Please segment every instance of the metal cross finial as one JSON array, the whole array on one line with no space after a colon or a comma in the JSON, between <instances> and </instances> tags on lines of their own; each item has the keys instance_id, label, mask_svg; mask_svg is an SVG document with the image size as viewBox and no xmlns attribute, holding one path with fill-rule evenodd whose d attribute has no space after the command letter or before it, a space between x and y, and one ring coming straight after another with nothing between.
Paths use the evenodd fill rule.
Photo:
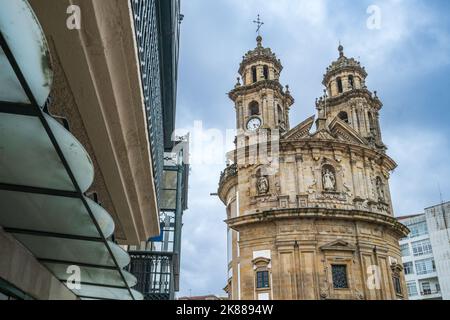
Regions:
<instances>
[{"instance_id":1,"label":"metal cross finial","mask_svg":"<svg viewBox=\"0 0 450 320\"><path fill-rule=\"evenodd\" d=\"M260 35L260 30L262 26L263 24L264 26L264 22L262 22L261 18L260 20L260 16L258 13L257 20L254 20L253 23L257 24L257 31L255 31L259 34L257 35Z\"/></svg>"}]
</instances>

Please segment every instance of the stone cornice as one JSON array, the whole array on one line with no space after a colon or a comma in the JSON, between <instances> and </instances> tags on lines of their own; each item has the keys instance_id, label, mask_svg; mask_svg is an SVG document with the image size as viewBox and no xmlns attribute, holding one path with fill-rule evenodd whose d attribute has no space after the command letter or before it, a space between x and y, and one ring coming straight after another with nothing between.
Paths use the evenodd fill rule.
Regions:
<instances>
[{"instance_id":1,"label":"stone cornice","mask_svg":"<svg viewBox=\"0 0 450 320\"><path fill-rule=\"evenodd\" d=\"M228 167L222 172L219 184L218 191L218 195L221 200L225 205L227 200L226 198L228 191L233 187L237 185L238 181L237 182L238 176L237 167L234 165Z\"/></svg>"},{"instance_id":2,"label":"stone cornice","mask_svg":"<svg viewBox=\"0 0 450 320\"><path fill-rule=\"evenodd\" d=\"M281 139L281 153L289 150L306 149L310 150L313 149L319 149L330 148L334 150L339 150L345 153L350 152L364 156L373 158L377 160L382 164L386 165L387 169L390 171L394 170L397 166L396 162L386 154L366 145L358 144L344 141L305 137L307 138L293 139Z\"/></svg>"},{"instance_id":3,"label":"stone cornice","mask_svg":"<svg viewBox=\"0 0 450 320\"><path fill-rule=\"evenodd\" d=\"M318 101L316 107L320 108L321 107L325 106L325 102L327 107L333 107L347 102L353 98L365 98L371 103L372 107L379 111L383 107L382 103L377 96L372 94L369 90L364 88L365 89L353 89L345 92L335 97L328 97L326 100L322 98Z\"/></svg>"},{"instance_id":4,"label":"stone cornice","mask_svg":"<svg viewBox=\"0 0 450 320\"><path fill-rule=\"evenodd\" d=\"M258 92L264 89L271 89L278 92L282 97L282 98L287 100L289 106L293 105L295 101L293 97L291 96L289 92L284 92L283 87L278 80L262 80L250 85L244 86L239 86L228 93L230 99L235 102L238 98L240 96L251 93Z\"/></svg>"},{"instance_id":5,"label":"stone cornice","mask_svg":"<svg viewBox=\"0 0 450 320\"><path fill-rule=\"evenodd\" d=\"M360 74L363 78L367 78L367 73L364 67L361 66L360 62L352 58L347 58L342 52L340 56L337 61L332 62L332 64L328 67L324 76L323 84L325 85L329 82L332 77L341 73L345 71L355 72Z\"/></svg>"},{"instance_id":6,"label":"stone cornice","mask_svg":"<svg viewBox=\"0 0 450 320\"><path fill-rule=\"evenodd\" d=\"M290 219L323 219L344 220L365 222L383 225L389 228L393 231L397 233L400 237L404 237L408 235L409 229L398 221L394 217L367 211L355 210L349 210L322 208L297 208L295 209L284 209L270 210L259 213L246 215L226 220L229 227L238 231L241 227L253 224L264 223L271 222L275 220Z\"/></svg>"},{"instance_id":7,"label":"stone cornice","mask_svg":"<svg viewBox=\"0 0 450 320\"><path fill-rule=\"evenodd\" d=\"M270 48L266 48L262 46L262 38L258 35L257 42L257 47L254 49L247 52L244 56L242 61L238 72L243 75L245 67L253 63L260 61L265 61L272 64L281 72L283 68L281 62L272 51Z\"/></svg>"}]
</instances>

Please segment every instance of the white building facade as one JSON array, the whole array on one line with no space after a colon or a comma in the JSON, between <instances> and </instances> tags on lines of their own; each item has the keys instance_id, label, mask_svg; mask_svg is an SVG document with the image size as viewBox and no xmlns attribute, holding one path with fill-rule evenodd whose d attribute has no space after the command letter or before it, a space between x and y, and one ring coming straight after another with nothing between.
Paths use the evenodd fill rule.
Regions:
<instances>
[{"instance_id":1,"label":"white building facade","mask_svg":"<svg viewBox=\"0 0 450 320\"><path fill-rule=\"evenodd\" d=\"M433 253L435 260L436 269L439 279L440 287L443 300L450 300L450 229L449 225L450 219L450 202L448 202L425 209L425 214L430 237L431 245L433 249Z\"/></svg>"},{"instance_id":2,"label":"white building facade","mask_svg":"<svg viewBox=\"0 0 450 320\"><path fill-rule=\"evenodd\" d=\"M411 231L407 238L400 239L400 245L404 270L409 298L411 300L442 300L442 296L440 283L436 266L436 262L428 225L425 213L417 215L408 216L397 218L400 222L408 227Z\"/></svg>"}]
</instances>

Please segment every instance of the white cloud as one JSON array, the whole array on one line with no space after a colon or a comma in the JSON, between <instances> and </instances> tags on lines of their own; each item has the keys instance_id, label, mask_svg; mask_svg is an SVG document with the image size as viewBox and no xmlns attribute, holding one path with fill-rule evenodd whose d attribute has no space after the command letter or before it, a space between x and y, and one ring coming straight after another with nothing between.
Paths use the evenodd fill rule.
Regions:
<instances>
[{"instance_id":1,"label":"white cloud","mask_svg":"<svg viewBox=\"0 0 450 320\"><path fill-rule=\"evenodd\" d=\"M450 191L450 183L447 178L450 177L450 142L448 138L444 133L428 128L423 128L418 123L416 127L410 125L404 126L400 125L391 131L386 131L385 140L389 147L389 153L392 157L399 165L393 174L390 183L392 196L394 200L395 212L397 216L419 213L423 212L424 208L435 204L439 202L439 184L443 191Z\"/></svg>"}]
</instances>

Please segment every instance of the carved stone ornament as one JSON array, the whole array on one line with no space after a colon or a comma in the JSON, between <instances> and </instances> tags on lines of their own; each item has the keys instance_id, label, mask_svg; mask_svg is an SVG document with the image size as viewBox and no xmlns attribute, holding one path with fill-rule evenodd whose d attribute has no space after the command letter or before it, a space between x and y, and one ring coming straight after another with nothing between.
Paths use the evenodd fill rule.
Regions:
<instances>
[{"instance_id":1,"label":"carved stone ornament","mask_svg":"<svg viewBox=\"0 0 450 320\"><path fill-rule=\"evenodd\" d=\"M385 199L384 186L382 181L381 178L377 177L376 180L376 187L377 193L379 200L383 200Z\"/></svg>"},{"instance_id":2,"label":"carved stone ornament","mask_svg":"<svg viewBox=\"0 0 450 320\"><path fill-rule=\"evenodd\" d=\"M267 194L269 191L269 181L267 177L265 176L261 176L263 177L259 177L257 181L257 186L258 194L261 195Z\"/></svg>"},{"instance_id":3,"label":"carved stone ornament","mask_svg":"<svg viewBox=\"0 0 450 320\"><path fill-rule=\"evenodd\" d=\"M335 191L336 189L336 180L335 176L331 170L327 169L323 172L323 186L325 191Z\"/></svg>"}]
</instances>

